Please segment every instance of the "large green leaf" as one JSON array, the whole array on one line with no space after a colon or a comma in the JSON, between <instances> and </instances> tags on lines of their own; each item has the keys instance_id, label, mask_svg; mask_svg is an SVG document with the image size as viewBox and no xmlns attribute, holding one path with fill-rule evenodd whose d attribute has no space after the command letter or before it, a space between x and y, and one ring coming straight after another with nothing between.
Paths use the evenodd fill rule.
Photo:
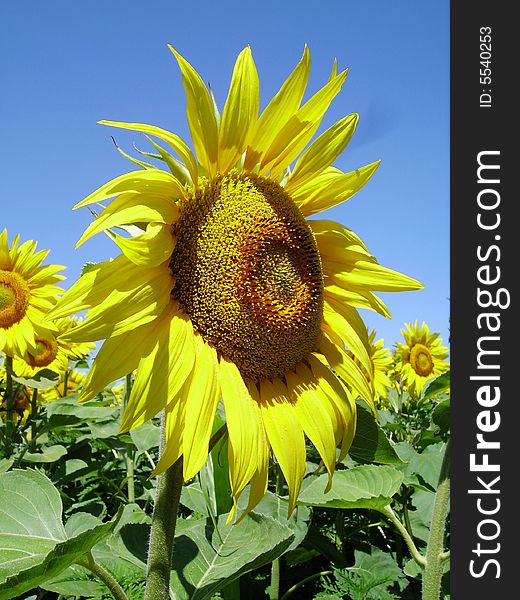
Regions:
<instances>
[{"instance_id":1,"label":"large green leaf","mask_svg":"<svg viewBox=\"0 0 520 600\"><path fill-rule=\"evenodd\" d=\"M110 533L115 526L116 520L106 523L92 523L79 525L79 518L75 518L76 522L70 532L62 524L62 505L59 493L52 483L44 474L34 470L17 470L0 474L0 600L15 598L19 595L54 577L83 556L96 544Z\"/></svg>"},{"instance_id":2,"label":"large green leaf","mask_svg":"<svg viewBox=\"0 0 520 600\"><path fill-rule=\"evenodd\" d=\"M202 600L208 598L246 573L271 562L289 549L295 538L294 530L287 523L262 514L250 513L238 525L226 524L227 515L219 516L216 530L210 518L201 518L178 520L177 524L170 586L173 591L175 600ZM149 525L145 523L130 523L122 527L119 535L112 536L108 542L118 556L144 569L146 564L147 545L149 537Z\"/></svg>"},{"instance_id":3,"label":"large green leaf","mask_svg":"<svg viewBox=\"0 0 520 600\"><path fill-rule=\"evenodd\" d=\"M251 513L236 525L226 525L226 515L221 515L218 520L216 531L209 519L185 520L178 523L177 528L172 570L171 586L177 600L202 600L211 597L217 590L221 589L245 573L269 563L286 551L294 540L293 531L287 525L268 516Z\"/></svg>"},{"instance_id":4,"label":"large green leaf","mask_svg":"<svg viewBox=\"0 0 520 600\"><path fill-rule=\"evenodd\" d=\"M447 371L428 382L423 391L421 398L422 401L430 399L442 393L447 391L450 387L450 371Z\"/></svg>"},{"instance_id":5,"label":"large green leaf","mask_svg":"<svg viewBox=\"0 0 520 600\"><path fill-rule=\"evenodd\" d=\"M73 396L56 400L46 405L46 412L49 417L56 415L62 415L73 416L80 420L90 420L105 421L111 418L118 416L120 411L119 407L102 406L94 401L82 403L78 403L77 398Z\"/></svg>"},{"instance_id":6,"label":"large green leaf","mask_svg":"<svg viewBox=\"0 0 520 600\"><path fill-rule=\"evenodd\" d=\"M36 373L33 377L29 378L12 375L13 380L21 384L35 389L44 390L57 385L59 381L59 374L47 369L42 369Z\"/></svg>"},{"instance_id":7,"label":"large green leaf","mask_svg":"<svg viewBox=\"0 0 520 600\"><path fill-rule=\"evenodd\" d=\"M30 453L26 452L21 459L25 462L38 463L47 463L54 462L67 454L67 450L64 446L60 445L55 445L51 446L43 446L40 448L41 452Z\"/></svg>"},{"instance_id":8,"label":"large green leaf","mask_svg":"<svg viewBox=\"0 0 520 600\"><path fill-rule=\"evenodd\" d=\"M402 462L381 428L377 423L372 414L358 403L357 408L357 422L356 433L348 455L361 462L371 462L383 464L401 464Z\"/></svg>"},{"instance_id":9,"label":"large green leaf","mask_svg":"<svg viewBox=\"0 0 520 600\"><path fill-rule=\"evenodd\" d=\"M305 480L298 502L307 505L340 508L371 508L379 510L390 503L393 495L398 491L403 479L402 473L393 466L381 465L363 465L346 470L337 471L334 475L331 489L325 494L325 490L328 479L328 475L321 475L317 477L310 477Z\"/></svg>"}]
</instances>

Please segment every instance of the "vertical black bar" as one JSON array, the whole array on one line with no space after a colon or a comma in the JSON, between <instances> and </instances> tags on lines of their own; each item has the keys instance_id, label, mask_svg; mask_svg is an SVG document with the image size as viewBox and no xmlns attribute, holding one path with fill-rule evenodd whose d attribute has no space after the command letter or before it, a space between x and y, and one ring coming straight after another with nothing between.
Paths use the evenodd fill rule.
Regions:
<instances>
[{"instance_id":1,"label":"vertical black bar","mask_svg":"<svg viewBox=\"0 0 520 600\"><path fill-rule=\"evenodd\" d=\"M520 397L516 380L520 372L520 352L515 351L520 330L516 314L516 290L512 290L518 271L520 231L515 206L519 204L519 190L512 188L519 151L512 149L513 136L518 137L518 114L513 83L516 78L518 49L513 31L515 20L511 11L514 3L476 0L469 2L451 0L451 287L452 447L451 558L451 598L456 600L518 597L518 552L519 536L516 482L519 478L520 443L519 419Z\"/></svg>"}]
</instances>

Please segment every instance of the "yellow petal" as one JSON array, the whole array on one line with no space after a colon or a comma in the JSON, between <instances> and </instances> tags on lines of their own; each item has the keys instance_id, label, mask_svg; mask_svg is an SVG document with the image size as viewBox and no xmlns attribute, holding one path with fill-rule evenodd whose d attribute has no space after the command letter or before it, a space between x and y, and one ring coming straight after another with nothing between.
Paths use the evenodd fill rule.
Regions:
<instances>
[{"instance_id":1,"label":"yellow petal","mask_svg":"<svg viewBox=\"0 0 520 600\"><path fill-rule=\"evenodd\" d=\"M421 283L414 279L391 269L382 266L377 263L359 260L354 265L351 263L342 263L339 255L335 261L323 260L323 271L336 283L354 290L385 291L383 292L400 291L409 291L422 289L424 287Z\"/></svg>"},{"instance_id":2,"label":"yellow petal","mask_svg":"<svg viewBox=\"0 0 520 600\"><path fill-rule=\"evenodd\" d=\"M359 115L355 113L343 118L328 129L313 142L309 147L298 159L285 186L286 191L290 194L292 190L312 179L319 173L327 167L331 165L334 161L342 152L350 140L357 126Z\"/></svg>"},{"instance_id":3,"label":"yellow petal","mask_svg":"<svg viewBox=\"0 0 520 600\"><path fill-rule=\"evenodd\" d=\"M187 381L180 391L178 400L169 404L165 407L165 424L164 447L161 457L150 477L154 477L164 472L176 462L183 455L183 435L186 412L186 391L189 387L189 381Z\"/></svg>"},{"instance_id":4,"label":"yellow petal","mask_svg":"<svg viewBox=\"0 0 520 600\"><path fill-rule=\"evenodd\" d=\"M176 302L172 300L160 319L157 319L157 327L154 334L154 346L140 361L130 397L124 416L121 431L135 428L154 416L162 409L170 403L175 402L179 391L186 381L192 370L195 358L194 339L193 329L189 320L179 312Z\"/></svg>"},{"instance_id":5,"label":"yellow petal","mask_svg":"<svg viewBox=\"0 0 520 600\"><path fill-rule=\"evenodd\" d=\"M152 125L137 123L127 123L102 120L98 122L104 125L136 131L157 137L171 146L180 157L189 171L193 183L197 184L198 174L196 160L188 145L178 136L166 130Z\"/></svg>"},{"instance_id":6,"label":"yellow petal","mask_svg":"<svg viewBox=\"0 0 520 600\"><path fill-rule=\"evenodd\" d=\"M179 211L174 201L169 198L142 194L129 193L120 195L105 208L87 228L77 243L76 248L80 246L88 239L97 233L113 227L135 223L159 222L172 225L177 219Z\"/></svg>"},{"instance_id":7,"label":"yellow petal","mask_svg":"<svg viewBox=\"0 0 520 600\"><path fill-rule=\"evenodd\" d=\"M237 162L246 148L250 138L250 134L257 118L259 106L259 83L257 71L252 57L250 48L246 47L238 56L234 69L227 99L222 114L219 133L219 171L223 174L229 171Z\"/></svg>"},{"instance_id":8,"label":"yellow petal","mask_svg":"<svg viewBox=\"0 0 520 600\"><path fill-rule=\"evenodd\" d=\"M7 230L4 228L0 234L0 269L9 271L12 270L12 261L9 249Z\"/></svg>"},{"instance_id":9,"label":"yellow petal","mask_svg":"<svg viewBox=\"0 0 520 600\"><path fill-rule=\"evenodd\" d=\"M187 110L187 118L195 151L199 161L211 178L217 173L218 165L218 127L210 95L202 79L196 71L173 47L169 46L177 61L181 70L183 83L186 92Z\"/></svg>"},{"instance_id":10,"label":"yellow petal","mask_svg":"<svg viewBox=\"0 0 520 600\"><path fill-rule=\"evenodd\" d=\"M332 299L327 299L324 304L324 320L338 335L361 363L368 374L373 376L373 368L369 353L370 344L369 343L367 329L357 311L353 308L337 303Z\"/></svg>"},{"instance_id":11,"label":"yellow petal","mask_svg":"<svg viewBox=\"0 0 520 600\"><path fill-rule=\"evenodd\" d=\"M331 367L341 378L345 384L352 388L367 404L374 411L374 391L359 367L354 361L342 348L337 342L333 342L334 334L326 324L322 324L322 331L323 335L319 343L319 351L323 353Z\"/></svg>"},{"instance_id":12,"label":"yellow petal","mask_svg":"<svg viewBox=\"0 0 520 600\"><path fill-rule=\"evenodd\" d=\"M104 301L114 288L114 282L119 280L126 281L133 278L138 269L123 254L112 261L98 263L87 272L80 276L58 302L53 310L49 313L48 318L52 320L80 312ZM139 272L146 276L145 270Z\"/></svg>"},{"instance_id":13,"label":"yellow petal","mask_svg":"<svg viewBox=\"0 0 520 600\"><path fill-rule=\"evenodd\" d=\"M175 244L174 235L173 237L171 226L160 223L149 223L143 235L127 238L118 235L114 236L114 240L125 256L135 264L139 266L150 267L155 267L163 263L171 257Z\"/></svg>"},{"instance_id":14,"label":"yellow petal","mask_svg":"<svg viewBox=\"0 0 520 600\"><path fill-rule=\"evenodd\" d=\"M372 310L387 318L391 318L389 310L384 302L371 292L365 291L355 291L330 283L326 280L324 288L324 294L325 298L331 298L339 302L358 308L362 308Z\"/></svg>"},{"instance_id":15,"label":"yellow petal","mask_svg":"<svg viewBox=\"0 0 520 600\"><path fill-rule=\"evenodd\" d=\"M349 199L361 189L369 180L381 162L377 161L348 173L339 172L332 170L322 173L300 185L293 185L291 196L300 209L303 215L307 217L335 206Z\"/></svg>"},{"instance_id":16,"label":"yellow petal","mask_svg":"<svg viewBox=\"0 0 520 600\"><path fill-rule=\"evenodd\" d=\"M332 409L330 402L318 393L317 384L310 370L301 363L296 369L296 373L290 372L286 373L286 378L289 394L293 402L294 413L305 433L318 451L329 474L329 480L326 491L330 488L334 471L336 455L333 423L330 413Z\"/></svg>"},{"instance_id":17,"label":"yellow petal","mask_svg":"<svg viewBox=\"0 0 520 600\"><path fill-rule=\"evenodd\" d=\"M260 173L264 174L270 171L270 177L275 178L298 156L317 129L332 100L340 90L348 72L344 71L330 81L307 101L288 121L275 138L267 150L263 159Z\"/></svg>"},{"instance_id":18,"label":"yellow petal","mask_svg":"<svg viewBox=\"0 0 520 600\"><path fill-rule=\"evenodd\" d=\"M226 422L229 435L230 479L233 497L236 502L243 489L251 479L258 466L258 448L261 423L257 403L253 399L236 365L232 362L220 357L219 378L226 415Z\"/></svg>"},{"instance_id":19,"label":"yellow petal","mask_svg":"<svg viewBox=\"0 0 520 600\"><path fill-rule=\"evenodd\" d=\"M259 401L260 401L259 395L256 384L249 383L248 387L260 423L258 433L259 433L257 455L258 468L251 478L248 502L247 506L237 521L238 522L254 509L266 493L268 485L269 471L270 446L265 431L261 416ZM234 511L232 510L229 515L228 522L231 520Z\"/></svg>"},{"instance_id":20,"label":"yellow petal","mask_svg":"<svg viewBox=\"0 0 520 600\"><path fill-rule=\"evenodd\" d=\"M75 209L94 203L98 203L117 195L127 192L156 195L169 197L174 199L187 196L183 185L172 175L165 171L158 169L148 169L146 170L134 171L122 175L106 183L73 207Z\"/></svg>"},{"instance_id":21,"label":"yellow petal","mask_svg":"<svg viewBox=\"0 0 520 600\"><path fill-rule=\"evenodd\" d=\"M132 278L125 281L115 279L112 283L112 290L105 299L90 309L84 321L76 327L63 334L63 339L75 342L95 341L123 333L153 320L161 314L168 304L173 283L173 278L168 268L136 268Z\"/></svg>"},{"instance_id":22,"label":"yellow petal","mask_svg":"<svg viewBox=\"0 0 520 600\"><path fill-rule=\"evenodd\" d=\"M259 117L254 129L254 133L247 152L244 168L249 170L262 160L264 154L282 128L298 109L301 103L308 79L310 67L310 54L307 46L305 46L301 60Z\"/></svg>"},{"instance_id":23,"label":"yellow petal","mask_svg":"<svg viewBox=\"0 0 520 600\"><path fill-rule=\"evenodd\" d=\"M151 322L118 336L106 340L99 350L81 390L79 401L86 401L90 399L112 382L133 372L143 355L148 352L153 340L156 323Z\"/></svg>"},{"instance_id":24,"label":"yellow petal","mask_svg":"<svg viewBox=\"0 0 520 600\"><path fill-rule=\"evenodd\" d=\"M183 437L183 464L184 480L188 480L195 476L207 460L209 448L209 442L218 402L220 398L220 391L217 374L218 365L215 349L202 341L197 335L196 355L186 399L185 418Z\"/></svg>"},{"instance_id":25,"label":"yellow petal","mask_svg":"<svg viewBox=\"0 0 520 600\"><path fill-rule=\"evenodd\" d=\"M317 355L311 354L308 358L309 364L314 375L318 382L320 392L324 393L334 407L339 419L343 426L340 439L341 445L338 461L341 461L347 454L355 435L357 420L357 409L356 404L351 395L340 382L328 366L327 367Z\"/></svg>"},{"instance_id":26,"label":"yellow petal","mask_svg":"<svg viewBox=\"0 0 520 600\"><path fill-rule=\"evenodd\" d=\"M288 391L279 379L275 379L273 383L267 380L262 380L260 386L260 406L267 437L287 483L289 492L289 504L288 515L292 513L298 496L305 471L306 459L304 432L295 415L294 408L288 400Z\"/></svg>"}]
</instances>

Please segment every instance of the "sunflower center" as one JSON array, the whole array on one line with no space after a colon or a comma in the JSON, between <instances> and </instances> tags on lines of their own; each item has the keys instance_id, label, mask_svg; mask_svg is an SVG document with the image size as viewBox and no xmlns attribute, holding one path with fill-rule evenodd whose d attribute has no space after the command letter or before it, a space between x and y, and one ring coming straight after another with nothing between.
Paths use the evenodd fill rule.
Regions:
<instances>
[{"instance_id":1,"label":"sunflower center","mask_svg":"<svg viewBox=\"0 0 520 600\"><path fill-rule=\"evenodd\" d=\"M172 293L205 340L213 344L222 355L236 364L243 376L256 381L281 375L294 367L315 347L320 328L323 305L323 279L320 259L312 232L298 209L286 192L277 183L252 175L229 174L206 183L181 205L181 215L173 230L177 241L169 264L176 281Z\"/></svg>"},{"instance_id":2,"label":"sunflower center","mask_svg":"<svg viewBox=\"0 0 520 600\"><path fill-rule=\"evenodd\" d=\"M34 353L28 353L27 363L33 368L38 367L43 367L47 366L53 362L57 355L58 349L58 345L54 339L47 339L36 335L36 349Z\"/></svg>"},{"instance_id":3,"label":"sunflower center","mask_svg":"<svg viewBox=\"0 0 520 600\"><path fill-rule=\"evenodd\" d=\"M0 269L0 327L7 328L19 322L25 315L29 302L30 290L24 279L18 274L13 272Z\"/></svg>"},{"instance_id":4,"label":"sunflower center","mask_svg":"<svg viewBox=\"0 0 520 600\"><path fill-rule=\"evenodd\" d=\"M415 372L422 376L429 376L433 370L433 361L430 352L427 347L422 344L418 343L413 346L410 355L410 362Z\"/></svg>"}]
</instances>

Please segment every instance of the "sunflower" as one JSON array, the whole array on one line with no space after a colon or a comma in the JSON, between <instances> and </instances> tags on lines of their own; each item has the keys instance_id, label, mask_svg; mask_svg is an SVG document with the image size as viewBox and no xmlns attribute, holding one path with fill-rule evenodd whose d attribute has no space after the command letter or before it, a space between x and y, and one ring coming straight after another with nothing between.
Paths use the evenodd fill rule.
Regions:
<instances>
[{"instance_id":1,"label":"sunflower","mask_svg":"<svg viewBox=\"0 0 520 600\"><path fill-rule=\"evenodd\" d=\"M369 336L356 308L369 308L388 316L388 309L373 292L421 289L419 282L380 265L354 233L334 221L305 219L351 197L368 181L380 163L376 162L346 174L331 165L350 141L358 120L356 113L344 117L309 144L348 73L334 67L327 83L302 104L310 69L310 56L307 46L299 63L259 116L259 79L249 46L238 55L222 114L197 71L171 46L180 69L187 100L187 118L195 153L179 136L152 125L104 121L100 123L147 134L169 171L135 160L143 167L109 181L74 207L81 207L112 199L85 231L77 245L99 232L130 224L141 228L140 235L128 237L109 231L122 253L112 261L98 264L78 279L52 312L57 317L88 309L85 322L67 335L69 340L104 340L80 395L80 401L89 399L109 383L136 369L135 381L122 419L121 432L131 430L165 409L165 449L154 473L161 473L183 456L183 479L190 480L206 462L215 412L221 398L225 408L233 505L250 482L248 512L266 492L271 450L287 482L290 513L294 508L306 467L306 436L319 452L331 480L337 458L345 457L355 433L356 406L346 384L371 405L374 390L347 351L346 345L371 375ZM165 150L153 137L170 146Z\"/></svg>"},{"instance_id":2,"label":"sunflower","mask_svg":"<svg viewBox=\"0 0 520 600\"><path fill-rule=\"evenodd\" d=\"M70 331L81 324L82 320L75 317L66 317L57 319L52 322L55 329L54 335L50 333L36 336L36 347L26 352L22 358L15 358L13 365L14 372L19 376L26 377L32 377L42 369L48 369L59 374L65 373L69 367L69 360L77 360L85 358L96 345L91 342L73 342L65 340L64 336Z\"/></svg>"},{"instance_id":3,"label":"sunflower","mask_svg":"<svg viewBox=\"0 0 520 600\"><path fill-rule=\"evenodd\" d=\"M83 384L86 378L86 374L82 372L73 369L68 372L66 379L66 390L65 387L65 372L61 372L58 385L41 391L39 395L43 400L45 402L50 402L59 398L70 396L77 391L79 387Z\"/></svg>"},{"instance_id":4,"label":"sunflower","mask_svg":"<svg viewBox=\"0 0 520 600\"><path fill-rule=\"evenodd\" d=\"M367 380L372 381L374 392L374 399L376 403L386 397L388 389L392 386L388 373L393 364L393 358L389 350L384 347L384 340L375 341L376 333L374 329L368 333L369 350L369 354L372 371L372 376L366 371L358 358L349 350L348 353L364 373Z\"/></svg>"},{"instance_id":5,"label":"sunflower","mask_svg":"<svg viewBox=\"0 0 520 600\"><path fill-rule=\"evenodd\" d=\"M15 236L10 249L6 228L0 234L0 350L9 356L23 356L29 351L35 352L37 347L36 336L46 336L55 328L45 320L46 313L53 307L59 294L63 290L54 284L65 278L57 273L65 268L57 265L41 266L48 253L47 249L36 252L37 242L29 240L19 245L19 236Z\"/></svg>"},{"instance_id":6,"label":"sunflower","mask_svg":"<svg viewBox=\"0 0 520 600\"><path fill-rule=\"evenodd\" d=\"M429 327L423 322L421 327L416 320L415 324L405 324L405 328L401 329L405 343L397 343L395 355L398 362L398 366L403 382L407 387L409 393L416 396L420 395L427 381L450 369L447 361L448 349L442 345L442 340L437 333L430 333Z\"/></svg>"}]
</instances>

